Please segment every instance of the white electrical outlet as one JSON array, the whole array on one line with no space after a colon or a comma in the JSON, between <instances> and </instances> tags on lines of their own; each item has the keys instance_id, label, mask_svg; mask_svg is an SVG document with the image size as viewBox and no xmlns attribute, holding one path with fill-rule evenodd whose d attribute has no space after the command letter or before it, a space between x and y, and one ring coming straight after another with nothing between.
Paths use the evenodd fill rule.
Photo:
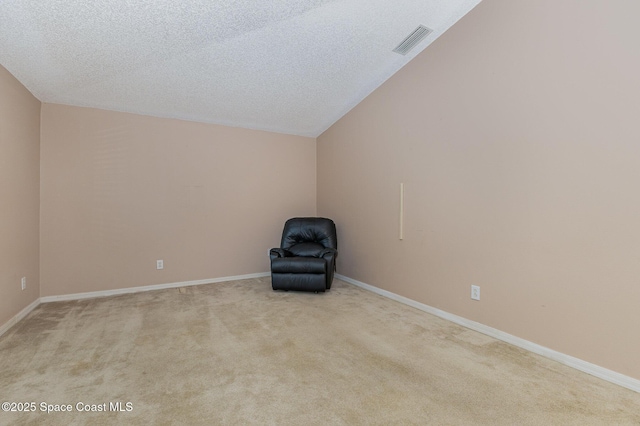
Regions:
<instances>
[{"instance_id":1,"label":"white electrical outlet","mask_svg":"<svg viewBox=\"0 0 640 426\"><path fill-rule=\"evenodd\" d=\"M160 270L164 268L164 265L163 260L157 260L156 263L157 261L156 268L158 270Z\"/></svg>"},{"instance_id":2,"label":"white electrical outlet","mask_svg":"<svg viewBox=\"0 0 640 426\"><path fill-rule=\"evenodd\" d=\"M22 277L21 282L21 289L24 290L26 289L26 277Z\"/></svg>"},{"instance_id":3,"label":"white electrical outlet","mask_svg":"<svg viewBox=\"0 0 640 426\"><path fill-rule=\"evenodd\" d=\"M476 285L471 285L471 299L480 301L480 287Z\"/></svg>"}]
</instances>

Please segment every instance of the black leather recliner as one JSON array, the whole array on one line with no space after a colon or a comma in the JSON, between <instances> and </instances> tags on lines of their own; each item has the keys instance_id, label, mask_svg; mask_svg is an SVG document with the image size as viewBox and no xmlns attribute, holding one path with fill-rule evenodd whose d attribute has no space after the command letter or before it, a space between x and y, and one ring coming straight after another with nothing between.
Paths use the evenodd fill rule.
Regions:
<instances>
[{"instance_id":1,"label":"black leather recliner","mask_svg":"<svg viewBox=\"0 0 640 426\"><path fill-rule=\"evenodd\" d=\"M284 225L280 248L270 249L272 288L276 290L288 290L322 292L330 289L334 274L337 255L337 238L335 224L331 219L308 217L306 218L290 218Z\"/></svg>"}]
</instances>

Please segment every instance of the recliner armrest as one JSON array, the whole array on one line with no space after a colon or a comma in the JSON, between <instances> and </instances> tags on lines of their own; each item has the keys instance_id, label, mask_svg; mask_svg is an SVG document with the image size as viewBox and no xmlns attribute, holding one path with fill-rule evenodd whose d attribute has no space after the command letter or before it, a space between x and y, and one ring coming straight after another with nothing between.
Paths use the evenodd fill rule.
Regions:
<instances>
[{"instance_id":1,"label":"recliner armrest","mask_svg":"<svg viewBox=\"0 0 640 426\"><path fill-rule=\"evenodd\" d=\"M338 254L337 250L332 248L326 248L320 252L319 257L325 260L327 264L326 289L330 289L333 278L334 273L337 268L337 263L336 261Z\"/></svg>"},{"instance_id":2,"label":"recliner armrest","mask_svg":"<svg viewBox=\"0 0 640 426\"><path fill-rule=\"evenodd\" d=\"M331 261L331 260L335 261L336 258L338 253L336 249L330 248L325 248L319 253L318 257L326 259Z\"/></svg>"},{"instance_id":3,"label":"recliner armrest","mask_svg":"<svg viewBox=\"0 0 640 426\"><path fill-rule=\"evenodd\" d=\"M337 256L337 250L333 248L325 248L319 253L318 257L323 257L327 254L331 253L335 256Z\"/></svg>"},{"instance_id":4,"label":"recliner armrest","mask_svg":"<svg viewBox=\"0 0 640 426\"><path fill-rule=\"evenodd\" d=\"M293 255L291 252L285 249L279 248L272 248L270 251L270 259L272 260L277 258L292 257Z\"/></svg>"}]
</instances>

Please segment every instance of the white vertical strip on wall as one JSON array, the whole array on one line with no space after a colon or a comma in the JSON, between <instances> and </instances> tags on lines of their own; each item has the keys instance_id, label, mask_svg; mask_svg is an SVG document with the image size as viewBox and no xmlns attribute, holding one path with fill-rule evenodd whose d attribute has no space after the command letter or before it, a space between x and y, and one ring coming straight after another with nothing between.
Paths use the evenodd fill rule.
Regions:
<instances>
[{"instance_id":1,"label":"white vertical strip on wall","mask_svg":"<svg viewBox=\"0 0 640 426\"><path fill-rule=\"evenodd\" d=\"M400 202L399 223L399 239L403 241L404 233L404 183L400 183Z\"/></svg>"}]
</instances>

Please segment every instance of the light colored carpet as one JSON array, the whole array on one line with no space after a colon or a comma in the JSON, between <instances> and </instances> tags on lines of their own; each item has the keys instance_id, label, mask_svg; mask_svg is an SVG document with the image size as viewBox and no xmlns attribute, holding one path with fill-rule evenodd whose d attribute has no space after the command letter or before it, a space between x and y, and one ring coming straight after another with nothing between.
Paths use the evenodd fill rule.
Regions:
<instances>
[{"instance_id":1,"label":"light colored carpet","mask_svg":"<svg viewBox=\"0 0 640 426\"><path fill-rule=\"evenodd\" d=\"M0 339L0 401L36 402L36 413L0 412L0 425L11 424L186 424L327 425L341 424L516 425L640 425L640 394L604 381L340 281L326 295L271 291L269 277L79 301L42 304ZM132 411L77 412L77 403L89 404L122 403L123 410L129 401ZM73 413L46 413L40 411L41 404L72 404Z\"/></svg>"}]
</instances>

